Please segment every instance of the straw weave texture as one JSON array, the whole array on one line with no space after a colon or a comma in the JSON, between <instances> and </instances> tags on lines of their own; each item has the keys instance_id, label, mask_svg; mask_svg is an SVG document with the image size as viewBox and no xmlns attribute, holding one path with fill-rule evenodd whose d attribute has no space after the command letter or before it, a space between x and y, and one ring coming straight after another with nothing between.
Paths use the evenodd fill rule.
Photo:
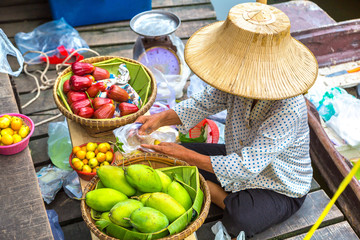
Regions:
<instances>
[{"instance_id":1,"label":"straw weave texture","mask_svg":"<svg viewBox=\"0 0 360 240\"><path fill-rule=\"evenodd\" d=\"M144 153L146 154L133 155L127 158L116 161L113 165L123 166L121 165L127 166L133 164L144 164L149 165L154 169L166 167L177 166L189 166L186 162L155 153ZM189 236L199 228L204 222L208 214L211 202L209 189L204 178L199 173L200 179L200 187L204 194L203 205L200 214L197 219L189 224L182 232L162 238L160 240L178 240L183 239ZM95 221L91 217L90 208L86 205L85 200L81 200L81 208L82 216L86 224L91 231L101 240L116 240L116 238L111 237L105 234L98 229L95 225ZM98 176L95 176L86 186L83 192L83 197L85 199L86 193L94 189L99 180Z\"/></svg>"},{"instance_id":2,"label":"straw weave texture","mask_svg":"<svg viewBox=\"0 0 360 240\"><path fill-rule=\"evenodd\" d=\"M94 119L84 118L70 112L68 110L65 106L62 101L57 94L58 86L62 77L66 74L71 71L71 66L66 68L57 78L54 85L53 90L53 94L54 100L61 113L66 117L78 123L83 127L84 127L89 135L95 137L99 137L107 135L112 134L112 130L116 128L133 122L140 116L145 114L150 108L155 100L156 96L157 88L155 78L150 70L146 67L140 63L132 59L122 57L108 56L102 56L98 57L94 57L85 59L80 62L94 63L115 58L119 58L129 62L135 63L143 66L146 71L151 79L151 86L152 92L150 96L148 96L148 102L141 108L135 113L130 115L119 118L105 119Z\"/></svg>"},{"instance_id":3,"label":"straw weave texture","mask_svg":"<svg viewBox=\"0 0 360 240\"><path fill-rule=\"evenodd\" d=\"M274 7L258 3L245 3L234 6L230 11L226 20L214 23L206 26L194 33L187 43L185 49L185 60L193 72L206 82L219 90L243 97L267 100L276 100L288 98L299 95L307 91L314 83L317 75L318 67L315 56L302 44L290 36L290 20L283 12Z\"/></svg>"}]
</instances>

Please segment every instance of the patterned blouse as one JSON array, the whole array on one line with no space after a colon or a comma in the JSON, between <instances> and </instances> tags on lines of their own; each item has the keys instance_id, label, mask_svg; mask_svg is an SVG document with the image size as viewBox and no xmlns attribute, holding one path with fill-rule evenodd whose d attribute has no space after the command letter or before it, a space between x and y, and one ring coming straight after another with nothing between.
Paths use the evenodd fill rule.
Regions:
<instances>
[{"instance_id":1,"label":"patterned blouse","mask_svg":"<svg viewBox=\"0 0 360 240\"><path fill-rule=\"evenodd\" d=\"M301 197L309 191L313 174L309 152L309 131L307 115L307 109L304 97L300 95L286 100L259 100L251 110L253 100L229 94L208 86L204 91L176 105L174 109L183 124L178 126L182 133L185 133L206 117L227 109L227 115L225 131L225 141L227 156L210 156L214 172L225 191L235 192L246 189L269 189L291 197Z\"/></svg>"}]
</instances>

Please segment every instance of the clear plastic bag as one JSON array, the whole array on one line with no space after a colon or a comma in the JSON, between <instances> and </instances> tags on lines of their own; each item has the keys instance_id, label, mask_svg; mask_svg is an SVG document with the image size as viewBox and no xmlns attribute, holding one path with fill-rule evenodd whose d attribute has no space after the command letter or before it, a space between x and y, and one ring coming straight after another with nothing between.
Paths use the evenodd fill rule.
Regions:
<instances>
[{"instance_id":1,"label":"clear plastic bag","mask_svg":"<svg viewBox=\"0 0 360 240\"><path fill-rule=\"evenodd\" d=\"M63 170L51 165L46 166L48 167L43 167L38 173L37 171L37 176L42 196L44 200L47 204L49 204L53 201L55 197L57 192L61 189L64 179L73 171L69 171Z\"/></svg>"},{"instance_id":2,"label":"clear plastic bag","mask_svg":"<svg viewBox=\"0 0 360 240\"><path fill-rule=\"evenodd\" d=\"M21 72L23 67L23 64L24 60L20 52L17 48L15 48L1 28L0 29L0 72L1 72L12 75L17 77ZM18 70L14 71L12 69L7 59L7 55L15 56L20 66Z\"/></svg>"},{"instance_id":3,"label":"clear plastic bag","mask_svg":"<svg viewBox=\"0 0 360 240\"><path fill-rule=\"evenodd\" d=\"M58 215L55 210L51 209L47 210L46 210L48 218L52 232L52 233L54 240L64 240L64 234L59 223L58 216Z\"/></svg>"},{"instance_id":4,"label":"clear plastic bag","mask_svg":"<svg viewBox=\"0 0 360 240\"><path fill-rule=\"evenodd\" d=\"M71 142L68 127L65 119L63 122L53 122L49 123L48 130L48 136L49 134L48 143L48 154L51 160L54 165L61 169L68 170L72 170L72 169L69 163L69 156L72 150L72 146Z\"/></svg>"},{"instance_id":5,"label":"clear plastic bag","mask_svg":"<svg viewBox=\"0 0 360 240\"><path fill-rule=\"evenodd\" d=\"M78 175L75 170L72 173L67 176L64 180L63 184L63 188L66 194L71 198L81 198L82 196L82 192Z\"/></svg>"},{"instance_id":6,"label":"clear plastic bag","mask_svg":"<svg viewBox=\"0 0 360 240\"><path fill-rule=\"evenodd\" d=\"M17 46L22 54L28 51L40 51L45 53L49 56L54 56L60 59L65 59L65 55L77 49L84 48L89 48L86 42L80 37L79 33L62 18L61 19L48 22L37 27L33 31L28 33L20 32L15 35L15 41ZM25 61L30 64L37 64L43 62L40 53L30 53L25 55ZM64 48L60 47L63 46Z\"/></svg>"},{"instance_id":7,"label":"clear plastic bag","mask_svg":"<svg viewBox=\"0 0 360 240\"><path fill-rule=\"evenodd\" d=\"M118 128L113 131L114 135L119 141L123 143L122 147L126 154L130 153L136 150L139 150L147 152L153 152L153 150L144 148L139 145L143 144L149 144L153 145L156 144L156 140L162 142L176 142L176 136L175 132L167 132L155 131L149 135L139 135L138 132L142 124L140 123L132 123Z\"/></svg>"},{"instance_id":8,"label":"clear plastic bag","mask_svg":"<svg viewBox=\"0 0 360 240\"><path fill-rule=\"evenodd\" d=\"M214 240L231 240L231 238L229 234L228 234L226 229L220 220L216 224L211 227L212 232L216 235L215 236ZM241 231L237 237L236 240L246 240L244 231Z\"/></svg>"}]
</instances>

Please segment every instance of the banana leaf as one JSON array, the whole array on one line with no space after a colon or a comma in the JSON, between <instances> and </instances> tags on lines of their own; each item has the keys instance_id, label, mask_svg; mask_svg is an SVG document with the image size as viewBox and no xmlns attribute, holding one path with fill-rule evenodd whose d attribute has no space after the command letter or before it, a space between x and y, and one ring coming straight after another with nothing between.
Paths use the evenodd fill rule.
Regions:
<instances>
[{"instance_id":1,"label":"banana leaf","mask_svg":"<svg viewBox=\"0 0 360 240\"><path fill-rule=\"evenodd\" d=\"M130 79L129 83L138 94L142 101L141 107L145 105L148 101L149 96L152 94L151 81L150 77L146 71L141 65L137 64L118 58L114 58L96 63L93 63L94 66L103 68L109 71L109 73L116 75L118 74L118 68L120 64L125 63L127 68L129 71ZM63 83L70 78L73 74L71 71L63 76L60 80L57 90L57 94L62 100L66 108L72 113L72 111L69 105L66 100L67 98L63 92Z\"/></svg>"},{"instance_id":2,"label":"banana leaf","mask_svg":"<svg viewBox=\"0 0 360 240\"><path fill-rule=\"evenodd\" d=\"M177 219L174 221L164 229L154 233L142 233L131 231L131 230L117 225L112 223L107 220L101 219L103 220L96 219L96 224L99 229L110 236L124 240L136 240L134 239L143 240L158 239L166 236L175 234L180 232L184 230L192 220L197 218L200 214L202 205L203 203L204 195L200 187L200 182L199 173L197 167L193 166L179 166L175 167L160 168L158 169L173 178L181 184L188 192L193 202L193 206ZM98 213L94 213L94 217L98 217Z\"/></svg>"}]
</instances>

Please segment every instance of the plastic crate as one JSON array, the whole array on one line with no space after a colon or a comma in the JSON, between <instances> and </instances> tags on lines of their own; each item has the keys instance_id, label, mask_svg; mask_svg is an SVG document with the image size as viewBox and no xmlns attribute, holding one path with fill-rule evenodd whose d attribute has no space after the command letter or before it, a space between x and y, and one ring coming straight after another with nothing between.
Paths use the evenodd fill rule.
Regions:
<instances>
[{"instance_id":1,"label":"plastic crate","mask_svg":"<svg viewBox=\"0 0 360 240\"><path fill-rule=\"evenodd\" d=\"M49 0L50 5L52 13L52 17L56 20L62 17L72 26L76 26L93 24L117 21L126 20L130 20L132 17L141 12L151 10L151 0L138 0L134 1L128 0L129 1L123 0Z\"/></svg>"}]
</instances>

